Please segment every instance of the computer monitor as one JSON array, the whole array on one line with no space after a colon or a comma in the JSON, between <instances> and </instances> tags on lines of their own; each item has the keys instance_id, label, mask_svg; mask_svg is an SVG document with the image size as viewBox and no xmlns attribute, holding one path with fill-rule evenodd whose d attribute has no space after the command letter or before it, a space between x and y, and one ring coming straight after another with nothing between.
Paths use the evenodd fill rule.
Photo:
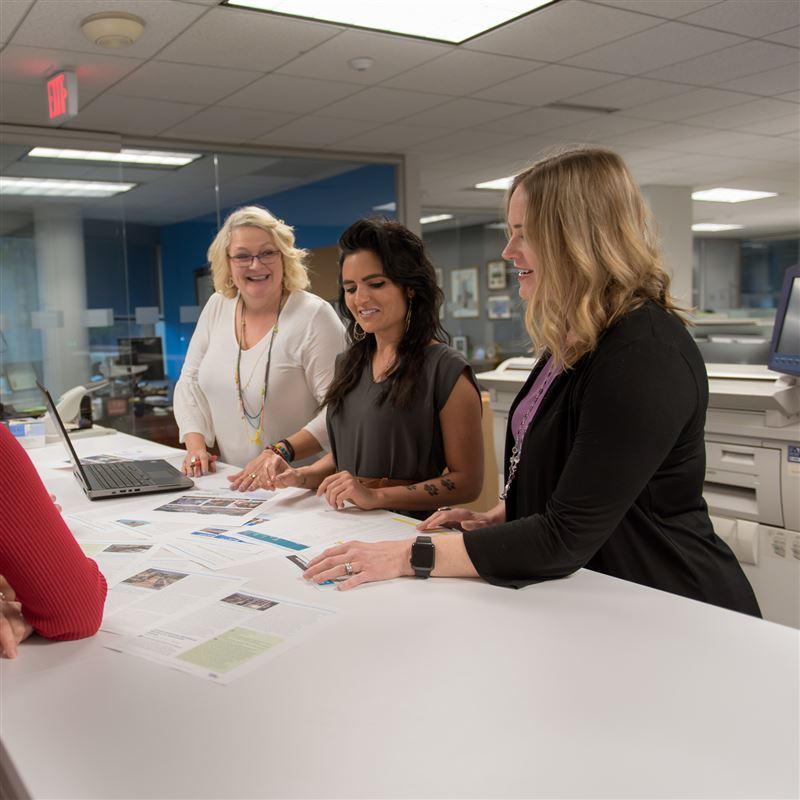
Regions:
<instances>
[{"instance_id":1,"label":"computer monitor","mask_svg":"<svg viewBox=\"0 0 800 800\"><path fill-rule=\"evenodd\" d=\"M147 366L147 370L139 376L139 380L150 381L160 381L165 379L164 363L162 341L160 337L142 337L138 338L122 338L118 339L119 352L118 363L127 366Z\"/></svg>"},{"instance_id":2,"label":"computer monitor","mask_svg":"<svg viewBox=\"0 0 800 800\"><path fill-rule=\"evenodd\" d=\"M800 263L786 270L776 315L768 361L768 366L771 370L795 376L800 376Z\"/></svg>"}]
</instances>

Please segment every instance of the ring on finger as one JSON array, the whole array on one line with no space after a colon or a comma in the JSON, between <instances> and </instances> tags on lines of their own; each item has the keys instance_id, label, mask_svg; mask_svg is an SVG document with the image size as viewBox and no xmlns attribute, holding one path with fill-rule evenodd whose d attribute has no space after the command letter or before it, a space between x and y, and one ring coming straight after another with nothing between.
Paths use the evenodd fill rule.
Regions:
<instances>
[{"instance_id":1,"label":"ring on finger","mask_svg":"<svg viewBox=\"0 0 800 800\"><path fill-rule=\"evenodd\" d=\"M442 506L437 509L437 511L448 511L452 510L452 507L446 506Z\"/></svg>"},{"instance_id":2,"label":"ring on finger","mask_svg":"<svg viewBox=\"0 0 800 800\"><path fill-rule=\"evenodd\" d=\"M353 574L353 567L351 562L345 562L344 564L345 572L347 576L352 576Z\"/></svg>"}]
</instances>

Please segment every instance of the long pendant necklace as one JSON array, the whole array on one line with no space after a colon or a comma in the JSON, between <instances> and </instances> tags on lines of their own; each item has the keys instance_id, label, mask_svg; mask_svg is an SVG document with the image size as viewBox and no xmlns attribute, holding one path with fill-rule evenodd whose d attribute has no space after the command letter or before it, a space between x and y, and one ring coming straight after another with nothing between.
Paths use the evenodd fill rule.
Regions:
<instances>
[{"instance_id":1,"label":"long pendant necklace","mask_svg":"<svg viewBox=\"0 0 800 800\"><path fill-rule=\"evenodd\" d=\"M538 408L541 399L558 373L554 368L552 358L548 363L540 386L528 402L528 406L522 417L509 460L508 471L508 477L503 490L500 495L500 499L505 500L516 475L517 469L521 458L522 446L524 438L533 416L534 410Z\"/></svg>"},{"instance_id":2,"label":"long pendant necklace","mask_svg":"<svg viewBox=\"0 0 800 800\"><path fill-rule=\"evenodd\" d=\"M245 332L246 328L245 315L245 306L240 296L237 305L241 304L240 321L240 331L234 377L236 387L241 418L248 426L254 430L252 437L248 437L250 442L261 447L262 441L262 431L265 412L271 362L271 356L274 340L279 328L278 323L285 299L285 295L282 290L276 317L268 344L264 381L260 394L260 409L255 413L251 413L245 404L244 393L251 381L255 370L255 366L244 388L241 384L241 375L240 371L242 350L245 342Z\"/></svg>"}]
</instances>

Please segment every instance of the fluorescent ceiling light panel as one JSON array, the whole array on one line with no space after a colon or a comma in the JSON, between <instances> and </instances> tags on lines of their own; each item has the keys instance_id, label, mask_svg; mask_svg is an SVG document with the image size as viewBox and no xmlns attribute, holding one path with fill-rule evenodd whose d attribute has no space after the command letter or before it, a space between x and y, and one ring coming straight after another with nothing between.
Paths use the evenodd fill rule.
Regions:
<instances>
[{"instance_id":1,"label":"fluorescent ceiling light panel","mask_svg":"<svg viewBox=\"0 0 800 800\"><path fill-rule=\"evenodd\" d=\"M136 149L122 149L120 152L41 147L35 147L27 153L27 157L36 158L79 160L97 162L122 163L144 165L175 167L184 166L200 158L202 154Z\"/></svg>"},{"instance_id":2,"label":"fluorescent ceiling light panel","mask_svg":"<svg viewBox=\"0 0 800 800\"><path fill-rule=\"evenodd\" d=\"M227 0L228 5L294 16L428 39L459 43L517 18L551 2L551 0L497 0L491 3L484 0L407 0L403 2L389 2L385 0L367 4L360 0L343 0L333 3L328 0Z\"/></svg>"},{"instance_id":3,"label":"fluorescent ceiling light panel","mask_svg":"<svg viewBox=\"0 0 800 800\"><path fill-rule=\"evenodd\" d=\"M387 203L374 206L372 210L381 211L389 211L393 212L396 211L396 202L392 201Z\"/></svg>"},{"instance_id":4,"label":"fluorescent ceiling light panel","mask_svg":"<svg viewBox=\"0 0 800 800\"><path fill-rule=\"evenodd\" d=\"M508 176L508 177L496 179L475 184L475 188L479 189L498 190L506 191L509 188L515 176Z\"/></svg>"},{"instance_id":5,"label":"fluorescent ceiling light panel","mask_svg":"<svg viewBox=\"0 0 800 800\"><path fill-rule=\"evenodd\" d=\"M693 231L698 232L717 232L741 229L745 226L738 224L708 223L696 223L691 226Z\"/></svg>"},{"instance_id":6,"label":"fluorescent ceiling light panel","mask_svg":"<svg viewBox=\"0 0 800 800\"><path fill-rule=\"evenodd\" d=\"M439 214L426 216L420 218L420 224L424 225L427 224L453 219L453 215L449 214Z\"/></svg>"},{"instance_id":7,"label":"fluorescent ceiling light panel","mask_svg":"<svg viewBox=\"0 0 800 800\"><path fill-rule=\"evenodd\" d=\"M103 198L126 192L135 187L136 183L88 181L84 180L70 180L6 177L0 177L0 195Z\"/></svg>"},{"instance_id":8,"label":"fluorescent ceiling light panel","mask_svg":"<svg viewBox=\"0 0 800 800\"><path fill-rule=\"evenodd\" d=\"M777 196L777 193L771 192L757 191L719 187L706 190L697 191L692 193L692 199L701 201L716 202L736 203L760 199Z\"/></svg>"}]
</instances>

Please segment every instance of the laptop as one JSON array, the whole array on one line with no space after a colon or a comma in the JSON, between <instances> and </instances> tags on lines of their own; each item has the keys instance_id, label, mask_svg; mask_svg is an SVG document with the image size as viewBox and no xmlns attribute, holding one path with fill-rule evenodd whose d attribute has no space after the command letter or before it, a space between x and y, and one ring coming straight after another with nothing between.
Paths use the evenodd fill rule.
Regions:
<instances>
[{"instance_id":1,"label":"laptop","mask_svg":"<svg viewBox=\"0 0 800 800\"><path fill-rule=\"evenodd\" d=\"M68 434L49 392L37 382L37 386L43 395L47 407L71 459L75 476L88 498L94 500L125 495L184 490L194 486L194 482L163 459L126 461L107 463L83 463L79 460Z\"/></svg>"}]
</instances>

